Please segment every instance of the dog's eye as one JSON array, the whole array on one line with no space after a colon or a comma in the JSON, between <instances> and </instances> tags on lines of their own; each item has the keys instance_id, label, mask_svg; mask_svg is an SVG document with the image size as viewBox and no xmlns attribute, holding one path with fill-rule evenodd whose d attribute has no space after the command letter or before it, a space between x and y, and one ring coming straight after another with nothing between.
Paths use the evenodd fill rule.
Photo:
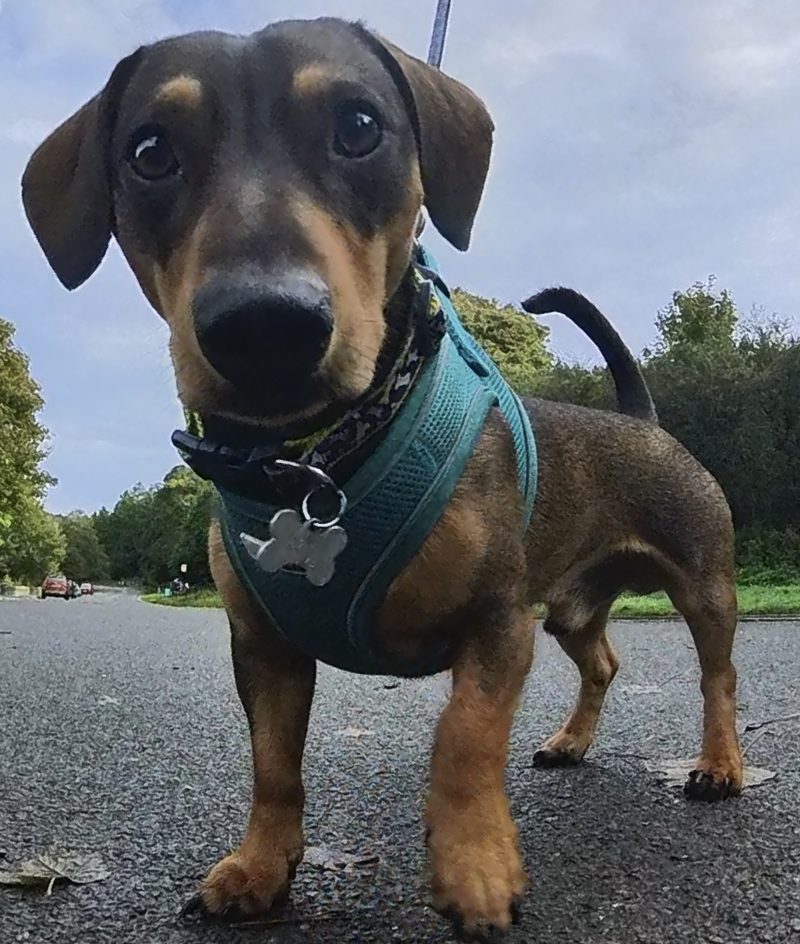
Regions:
<instances>
[{"instance_id":1,"label":"dog's eye","mask_svg":"<svg viewBox=\"0 0 800 944\"><path fill-rule=\"evenodd\" d=\"M171 147L163 134L156 131L148 131L135 137L130 148L128 160L131 167L136 174L146 180L153 181L177 174L180 165Z\"/></svg>"},{"instance_id":2,"label":"dog's eye","mask_svg":"<svg viewBox=\"0 0 800 944\"><path fill-rule=\"evenodd\" d=\"M351 104L339 110L335 119L334 130L336 150L343 156L351 158L363 157L373 152L381 142L382 136L382 129L376 117L367 110L365 106L358 104Z\"/></svg>"}]
</instances>

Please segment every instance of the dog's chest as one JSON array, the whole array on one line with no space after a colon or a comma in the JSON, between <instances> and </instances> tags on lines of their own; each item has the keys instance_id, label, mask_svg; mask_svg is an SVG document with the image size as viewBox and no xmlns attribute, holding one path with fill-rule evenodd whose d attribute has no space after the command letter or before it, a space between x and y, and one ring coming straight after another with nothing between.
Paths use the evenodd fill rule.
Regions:
<instances>
[{"instance_id":1,"label":"dog's chest","mask_svg":"<svg viewBox=\"0 0 800 944\"><path fill-rule=\"evenodd\" d=\"M520 491L524 497L524 530L532 509L536 478L536 446L527 413L488 357L463 328L445 294L439 297L448 317L448 330L436 355L430 360L380 445L342 488L347 498L347 508L338 524L345 532L333 560L311 561L311 571L293 558L302 556L297 531L286 535L280 553L291 551L292 561L275 554L274 522L285 522L292 511L248 500L222 490L220 523L227 553L237 574L280 631L297 648L322 661L346 670L370 674L425 675L443 670L449 656L445 639L405 657L387 650L378 631L379 613L391 587L400 604L418 612L420 625L435 619L442 606L434 601L470 581L457 579L441 587L442 570L427 575L417 567L412 583L404 583L402 574L430 536L449 535L453 569L469 567L469 554L460 552L458 537L464 529L463 511L452 496L481 434L489 409L499 407L514 438ZM260 560L247 551L247 543L270 547ZM407 623L414 623L416 612L407 612ZM324 580L312 579L324 570ZM268 557L270 566L259 566Z\"/></svg>"}]
</instances>

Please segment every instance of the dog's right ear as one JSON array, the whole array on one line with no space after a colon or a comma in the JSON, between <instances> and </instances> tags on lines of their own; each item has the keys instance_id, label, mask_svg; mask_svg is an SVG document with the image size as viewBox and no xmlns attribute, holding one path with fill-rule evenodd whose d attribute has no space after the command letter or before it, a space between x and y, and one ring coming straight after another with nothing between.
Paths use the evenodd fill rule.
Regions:
<instances>
[{"instance_id":1,"label":"dog's right ear","mask_svg":"<svg viewBox=\"0 0 800 944\"><path fill-rule=\"evenodd\" d=\"M113 223L108 152L113 123L114 107L141 54L141 49L118 64L105 88L56 129L34 152L22 176L22 199L27 219L54 272L68 289L76 288L89 278L101 263L109 242Z\"/></svg>"}]
</instances>

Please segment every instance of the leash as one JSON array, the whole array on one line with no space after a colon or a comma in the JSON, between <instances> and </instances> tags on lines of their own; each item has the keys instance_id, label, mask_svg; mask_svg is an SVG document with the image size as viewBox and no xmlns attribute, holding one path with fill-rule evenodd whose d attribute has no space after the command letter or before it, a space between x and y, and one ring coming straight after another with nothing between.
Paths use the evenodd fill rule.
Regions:
<instances>
[{"instance_id":1,"label":"leash","mask_svg":"<svg viewBox=\"0 0 800 944\"><path fill-rule=\"evenodd\" d=\"M451 0L437 0L437 4L428 54L427 63L435 68L440 69L443 56L451 6Z\"/></svg>"},{"instance_id":2,"label":"leash","mask_svg":"<svg viewBox=\"0 0 800 944\"><path fill-rule=\"evenodd\" d=\"M440 71L442 62L451 6L451 0L437 0L436 8L427 58L427 64ZM419 215L416 231L416 238L419 239L425 229L426 217L424 210Z\"/></svg>"}]
</instances>

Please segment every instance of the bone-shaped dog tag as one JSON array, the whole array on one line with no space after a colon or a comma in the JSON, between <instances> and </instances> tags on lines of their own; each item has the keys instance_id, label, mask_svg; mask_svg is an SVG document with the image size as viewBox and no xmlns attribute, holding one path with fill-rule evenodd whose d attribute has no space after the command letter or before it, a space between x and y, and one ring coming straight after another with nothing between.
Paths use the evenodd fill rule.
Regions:
<instances>
[{"instance_id":1,"label":"bone-shaped dog tag","mask_svg":"<svg viewBox=\"0 0 800 944\"><path fill-rule=\"evenodd\" d=\"M302 574L314 586L321 587L329 582L335 572L335 559L348 543L345 529L336 525L322 526L313 519L309 520L293 509L284 509L275 514L270 523L270 540L264 541L243 532L240 537L248 553L265 572L274 573L280 570Z\"/></svg>"}]
</instances>

